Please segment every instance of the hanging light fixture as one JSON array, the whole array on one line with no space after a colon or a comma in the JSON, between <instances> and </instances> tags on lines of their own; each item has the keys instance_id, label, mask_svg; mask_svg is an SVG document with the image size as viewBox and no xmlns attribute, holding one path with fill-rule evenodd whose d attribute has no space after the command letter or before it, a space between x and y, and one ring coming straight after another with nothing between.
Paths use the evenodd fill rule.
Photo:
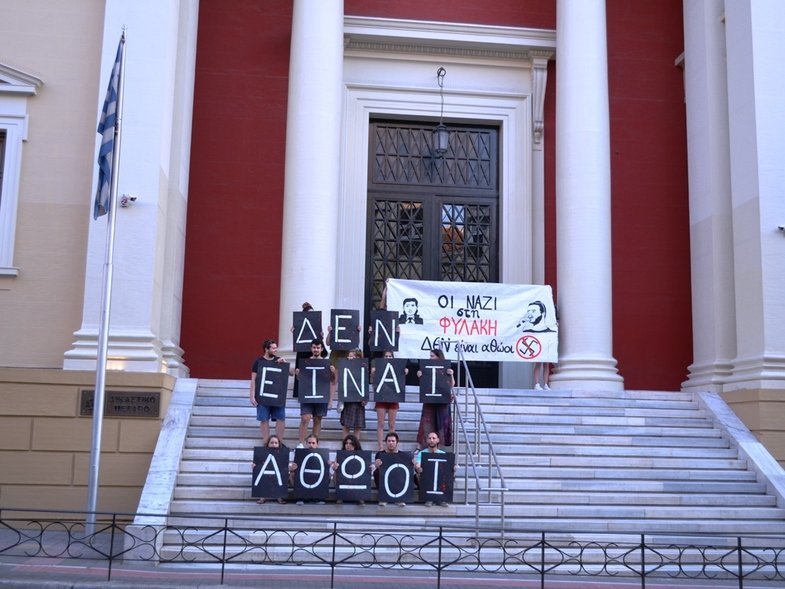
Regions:
<instances>
[{"instance_id":1,"label":"hanging light fixture","mask_svg":"<svg viewBox=\"0 0 785 589\"><path fill-rule=\"evenodd\" d=\"M446 72L445 68L439 67L436 73L437 77L437 83L440 90L440 112L439 123L433 131L433 148L437 155L441 157L448 151L449 143L449 130L443 123L444 101L443 89L444 79Z\"/></svg>"}]
</instances>

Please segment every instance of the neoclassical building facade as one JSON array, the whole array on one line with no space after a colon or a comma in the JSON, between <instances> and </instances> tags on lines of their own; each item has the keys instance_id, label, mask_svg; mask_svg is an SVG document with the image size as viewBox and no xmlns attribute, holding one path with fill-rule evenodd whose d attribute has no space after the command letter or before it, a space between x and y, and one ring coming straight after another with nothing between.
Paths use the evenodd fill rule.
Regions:
<instances>
[{"instance_id":1,"label":"neoclassical building facade","mask_svg":"<svg viewBox=\"0 0 785 589\"><path fill-rule=\"evenodd\" d=\"M31 1L0 0L0 294L2 387L14 392L27 371L70 383L71 373L95 371L107 228L105 217L92 221L97 121L121 30L128 27L119 193L136 197L117 211L108 367L130 380L157 375L244 379L262 340L272 336L289 349L291 313L307 300L318 309L355 308L365 314L378 303L385 277L552 284L560 314L560 359L553 385L573 389L710 390L722 393L760 436L785 449L781 434L769 423L785 387L785 111L784 107L785 9L778 0L498 0L488 3L334 0L138 0ZM491 368L492 384L527 389L530 377L525 367ZM443 152L432 134L441 122L450 140Z\"/></svg>"}]
</instances>

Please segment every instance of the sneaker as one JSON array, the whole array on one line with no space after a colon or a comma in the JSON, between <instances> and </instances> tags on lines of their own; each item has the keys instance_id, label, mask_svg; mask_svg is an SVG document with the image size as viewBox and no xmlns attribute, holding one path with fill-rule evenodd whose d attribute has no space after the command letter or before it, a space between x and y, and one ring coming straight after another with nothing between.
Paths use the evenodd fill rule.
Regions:
<instances>
[{"instance_id":1,"label":"sneaker","mask_svg":"<svg viewBox=\"0 0 785 589\"><path fill-rule=\"evenodd\" d=\"M543 385L543 389L546 390L550 390L550 388L548 384L544 384L546 385Z\"/></svg>"},{"instance_id":2,"label":"sneaker","mask_svg":"<svg viewBox=\"0 0 785 589\"><path fill-rule=\"evenodd\" d=\"M404 502L396 502L396 505L401 507L405 507L406 505L406 503Z\"/></svg>"},{"instance_id":3,"label":"sneaker","mask_svg":"<svg viewBox=\"0 0 785 589\"><path fill-rule=\"evenodd\" d=\"M320 500L315 503L318 505L325 505L325 501Z\"/></svg>"},{"instance_id":4,"label":"sneaker","mask_svg":"<svg viewBox=\"0 0 785 589\"><path fill-rule=\"evenodd\" d=\"M431 501L426 501L424 504L425 507L431 507L433 506L433 502Z\"/></svg>"},{"instance_id":5,"label":"sneaker","mask_svg":"<svg viewBox=\"0 0 785 589\"><path fill-rule=\"evenodd\" d=\"M437 504L441 507L449 507L449 503L444 501L440 502Z\"/></svg>"},{"instance_id":6,"label":"sneaker","mask_svg":"<svg viewBox=\"0 0 785 589\"><path fill-rule=\"evenodd\" d=\"M336 502L336 504L343 504L343 500L341 499L337 499Z\"/></svg>"},{"instance_id":7,"label":"sneaker","mask_svg":"<svg viewBox=\"0 0 785 589\"><path fill-rule=\"evenodd\" d=\"M540 384L538 383L536 383L534 387L534 390L543 390Z\"/></svg>"},{"instance_id":8,"label":"sneaker","mask_svg":"<svg viewBox=\"0 0 785 589\"><path fill-rule=\"evenodd\" d=\"M302 500L298 500L296 503L296 505L300 506L304 505L304 502Z\"/></svg>"},{"instance_id":9,"label":"sneaker","mask_svg":"<svg viewBox=\"0 0 785 589\"><path fill-rule=\"evenodd\" d=\"M383 501L379 501L378 504L378 506L383 507L387 505L387 502Z\"/></svg>"},{"instance_id":10,"label":"sneaker","mask_svg":"<svg viewBox=\"0 0 785 589\"><path fill-rule=\"evenodd\" d=\"M365 501L363 500L361 500L357 503L361 506L364 506L365 505Z\"/></svg>"}]
</instances>

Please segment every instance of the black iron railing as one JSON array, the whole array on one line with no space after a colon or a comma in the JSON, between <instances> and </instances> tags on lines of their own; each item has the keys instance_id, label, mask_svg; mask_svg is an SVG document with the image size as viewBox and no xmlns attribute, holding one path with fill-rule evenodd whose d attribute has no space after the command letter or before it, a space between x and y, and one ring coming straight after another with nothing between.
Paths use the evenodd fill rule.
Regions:
<instances>
[{"instance_id":1,"label":"black iron railing","mask_svg":"<svg viewBox=\"0 0 785 589\"><path fill-rule=\"evenodd\" d=\"M677 579L711 581L742 588L749 581L785 586L785 537L763 535L745 536L694 535L680 540L672 535L587 533L576 531L530 533L520 530L479 529L441 526L430 529L378 524L370 521L310 521L302 518L227 516L155 516L166 522L163 526L139 526L131 523L136 514L97 513L94 534L85 534L85 512L59 513L30 510L1 509L0 514L0 564L17 563L34 559L39 569L47 563L106 567L106 579L111 581L114 569L154 565L160 574L166 574L165 563L199 563L224 583L228 571L234 577L275 567L306 566L325 570L333 587L337 570L421 571L430 575L436 587L442 586L445 573L539 579L543 589L549 579L619 577L645 588L647 582Z\"/></svg>"}]
</instances>

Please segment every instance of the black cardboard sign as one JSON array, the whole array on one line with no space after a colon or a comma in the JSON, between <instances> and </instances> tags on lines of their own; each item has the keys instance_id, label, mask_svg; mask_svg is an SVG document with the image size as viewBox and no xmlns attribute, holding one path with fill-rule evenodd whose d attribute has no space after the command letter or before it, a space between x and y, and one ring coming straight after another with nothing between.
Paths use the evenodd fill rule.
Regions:
<instances>
[{"instance_id":1,"label":"black cardboard sign","mask_svg":"<svg viewBox=\"0 0 785 589\"><path fill-rule=\"evenodd\" d=\"M331 367L329 360L325 359L306 358L299 361L297 378L299 379L298 394L299 403L329 403L330 395Z\"/></svg>"},{"instance_id":2,"label":"black cardboard sign","mask_svg":"<svg viewBox=\"0 0 785 589\"><path fill-rule=\"evenodd\" d=\"M405 372L407 363L407 359L392 359L378 358L373 360L374 374L374 400L378 402L405 402L406 380Z\"/></svg>"},{"instance_id":3,"label":"black cardboard sign","mask_svg":"<svg viewBox=\"0 0 785 589\"><path fill-rule=\"evenodd\" d=\"M285 448L279 448L275 449L258 446L254 450L254 465L252 475L252 497L275 498L283 498L287 496L289 480L288 467L289 450Z\"/></svg>"},{"instance_id":4,"label":"black cardboard sign","mask_svg":"<svg viewBox=\"0 0 785 589\"><path fill-rule=\"evenodd\" d=\"M372 488L371 463L372 452L368 451L352 451L338 450L336 458L337 465L336 476L336 495L338 499L349 501L367 500L371 498Z\"/></svg>"},{"instance_id":5,"label":"black cardboard sign","mask_svg":"<svg viewBox=\"0 0 785 589\"><path fill-rule=\"evenodd\" d=\"M360 325L359 316L359 310L341 309L332 309L330 316L330 324L331 328L330 337L330 349L346 351L359 347L360 334L359 329Z\"/></svg>"},{"instance_id":6,"label":"black cardboard sign","mask_svg":"<svg viewBox=\"0 0 785 589\"><path fill-rule=\"evenodd\" d=\"M381 461L378 489L379 501L392 502L410 502L413 495L414 483L413 473L412 454L408 452L399 452L395 453L381 452L376 455Z\"/></svg>"},{"instance_id":7,"label":"black cardboard sign","mask_svg":"<svg viewBox=\"0 0 785 589\"><path fill-rule=\"evenodd\" d=\"M329 451L325 449L299 448L295 450L294 461L297 466L294 472L293 479L294 494L296 499L315 499L324 500L328 497L330 480Z\"/></svg>"},{"instance_id":8,"label":"black cardboard sign","mask_svg":"<svg viewBox=\"0 0 785 589\"><path fill-rule=\"evenodd\" d=\"M450 360L421 360L419 370L422 374L419 383L420 402L432 404L448 404L450 401L452 379L446 372L450 367Z\"/></svg>"},{"instance_id":9,"label":"black cardboard sign","mask_svg":"<svg viewBox=\"0 0 785 589\"><path fill-rule=\"evenodd\" d=\"M442 502L453 502L455 454L451 453L437 453L423 452L420 454L422 471L420 475L419 497L421 501Z\"/></svg>"},{"instance_id":10,"label":"black cardboard sign","mask_svg":"<svg viewBox=\"0 0 785 589\"><path fill-rule=\"evenodd\" d=\"M370 347L371 351L398 351L398 334L397 330L398 322L398 313L392 311L372 310L370 315L371 327Z\"/></svg>"},{"instance_id":11,"label":"black cardboard sign","mask_svg":"<svg viewBox=\"0 0 785 589\"><path fill-rule=\"evenodd\" d=\"M255 397L258 404L275 407L285 406L286 402L286 397L288 385L290 367L289 363L272 361L260 359L257 366Z\"/></svg>"},{"instance_id":12,"label":"black cardboard sign","mask_svg":"<svg viewBox=\"0 0 785 589\"><path fill-rule=\"evenodd\" d=\"M310 352L312 340L318 338L322 338L322 316L321 311L295 311L293 314L293 346L295 352Z\"/></svg>"},{"instance_id":13,"label":"black cardboard sign","mask_svg":"<svg viewBox=\"0 0 785 589\"><path fill-rule=\"evenodd\" d=\"M368 360L363 358L347 359L343 358L338 360L338 368L337 372L338 376L337 382L338 400L345 402L360 402L369 400L369 369Z\"/></svg>"}]
</instances>

